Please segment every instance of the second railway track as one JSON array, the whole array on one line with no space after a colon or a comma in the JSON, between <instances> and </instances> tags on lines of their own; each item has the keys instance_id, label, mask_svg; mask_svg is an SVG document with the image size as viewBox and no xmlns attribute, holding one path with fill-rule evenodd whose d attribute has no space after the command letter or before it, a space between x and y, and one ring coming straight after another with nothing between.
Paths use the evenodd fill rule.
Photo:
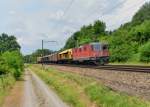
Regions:
<instances>
[{"instance_id":1,"label":"second railway track","mask_svg":"<svg viewBox=\"0 0 150 107\"><path fill-rule=\"evenodd\" d=\"M107 65L103 66L98 66L93 68L98 69L110 70L123 71L137 72L150 73L150 67L146 66L132 66L128 65L130 66L122 65Z\"/></svg>"},{"instance_id":2,"label":"second railway track","mask_svg":"<svg viewBox=\"0 0 150 107\"><path fill-rule=\"evenodd\" d=\"M68 64L59 64L57 65L68 66L75 67L88 68L97 69L110 70L121 71L136 72L150 73L150 66L141 66L127 65L109 65L101 66L87 65L82 65Z\"/></svg>"}]
</instances>

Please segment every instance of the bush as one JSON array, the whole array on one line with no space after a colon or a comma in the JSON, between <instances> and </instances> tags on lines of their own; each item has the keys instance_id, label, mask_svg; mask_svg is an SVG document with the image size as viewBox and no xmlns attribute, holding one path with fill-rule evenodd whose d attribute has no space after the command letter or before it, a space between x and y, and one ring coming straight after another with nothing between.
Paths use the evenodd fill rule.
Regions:
<instances>
[{"instance_id":1,"label":"bush","mask_svg":"<svg viewBox=\"0 0 150 107\"><path fill-rule=\"evenodd\" d=\"M22 56L19 51L13 51L11 52L6 52L2 54L0 64L1 64L0 69L0 74L6 74L10 73L13 74L16 79L18 79L20 76L23 70L23 60Z\"/></svg>"},{"instance_id":2,"label":"bush","mask_svg":"<svg viewBox=\"0 0 150 107\"><path fill-rule=\"evenodd\" d=\"M128 41L129 38L128 33L126 30L121 30L117 32L113 34L114 35L110 37L109 40L109 45L110 57L110 61L113 62L127 62L135 52L136 48L135 50L136 47L135 46L136 44L135 43L131 43L129 39Z\"/></svg>"},{"instance_id":3,"label":"bush","mask_svg":"<svg viewBox=\"0 0 150 107\"><path fill-rule=\"evenodd\" d=\"M1 57L0 58L0 75L7 74L9 72L9 68L7 64L6 64L4 59Z\"/></svg>"},{"instance_id":4,"label":"bush","mask_svg":"<svg viewBox=\"0 0 150 107\"><path fill-rule=\"evenodd\" d=\"M132 62L135 63L141 61L139 60L140 54L138 53L134 54L132 56L128 61L128 62Z\"/></svg>"},{"instance_id":5,"label":"bush","mask_svg":"<svg viewBox=\"0 0 150 107\"><path fill-rule=\"evenodd\" d=\"M139 48L140 57L140 61L148 63L149 61L150 63L150 41L148 42Z\"/></svg>"}]
</instances>

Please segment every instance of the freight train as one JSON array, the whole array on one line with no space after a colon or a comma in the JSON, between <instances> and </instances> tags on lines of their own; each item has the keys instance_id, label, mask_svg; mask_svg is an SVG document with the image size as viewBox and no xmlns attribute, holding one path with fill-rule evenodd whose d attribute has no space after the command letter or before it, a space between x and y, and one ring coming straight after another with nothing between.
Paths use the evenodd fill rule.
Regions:
<instances>
[{"instance_id":1,"label":"freight train","mask_svg":"<svg viewBox=\"0 0 150 107\"><path fill-rule=\"evenodd\" d=\"M38 57L37 59L37 63L92 63L98 65L103 65L108 63L109 61L109 57L108 44L96 42L97 43L92 43L86 44L76 48L69 49L59 52L49 55L44 56L42 57Z\"/></svg>"}]
</instances>

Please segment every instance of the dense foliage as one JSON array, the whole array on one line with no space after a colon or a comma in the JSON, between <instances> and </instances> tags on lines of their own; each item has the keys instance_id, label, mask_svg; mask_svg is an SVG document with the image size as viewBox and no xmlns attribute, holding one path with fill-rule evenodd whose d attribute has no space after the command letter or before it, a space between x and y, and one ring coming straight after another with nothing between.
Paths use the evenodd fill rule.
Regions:
<instances>
[{"instance_id":1,"label":"dense foliage","mask_svg":"<svg viewBox=\"0 0 150 107\"><path fill-rule=\"evenodd\" d=\"M27 63L36 63L37 59L37 57L41 57L43 55L48 55L54 52L48 49L43 49L43 52L42 49L39 49L37 50L30 55L28 55L24 56L24 62Z\"/></svg>"},{"instance_id":2,"label":"dense foliage","mask_svg":"<svg viewBox=\"0 0 150 107\"><path fill-rule=\"evenodd\" d=\"M7 74L8 73L12 73L16 79L17 78L21 75L21 74L23 70L23 65L22 54L21 56L20 52L16 51L8 52L8 51L2 54L2 56L3 62L6 67L9 67L5 70Z\"/></svg>"},{"instance_id":3,"label":"dense foliage","mask_svg":"<svg viewBox=\"0 0 150 107\"><path fill-rule=\"evenodd\" d=\"M68 48L72 48L86 43L98 41L102 42L106 42L109 43L110 57L110 61L113 62L139 62L137 61L146 62L150 62L150 56L149 52L150 48L149 46L150 40L150 3L145 3L141 8L133 17L132 21L120 26L121 27L112 32L109 32L105 30L106 27L104 22L99 21L95 21L95 22L93 25L91 24L87 26L83 26L80 31L74 33L68 40L65 45L64 49Z\"/></svg>"},{"instance_id":4,"label":"dense foliage","mask_svg":"<svg viewBox=\"0 0 150 107\"><path fill-rule=\"evenodd\" d=\"M150 62L150 42L149 42L145 44L141 47L140 47L139 51L140 55L139 58L140 56L140 61L146 62Z\"/></svg>"},{"instance_id":5,"label":"dense foliage","mask_svg":"<svg viewBox=\"0 0 150 107\"><path fill-rule=\"evenodd\" d=\"M1 35L0 36L0 66L1 64L0 69L0 75L8 74L12 74L17 80L19 78L23 70L23 58L20 52L20 46L16 40L17 39L13 36L8 36L7 34L3 34Z\"/></svg>"}]
</instances>

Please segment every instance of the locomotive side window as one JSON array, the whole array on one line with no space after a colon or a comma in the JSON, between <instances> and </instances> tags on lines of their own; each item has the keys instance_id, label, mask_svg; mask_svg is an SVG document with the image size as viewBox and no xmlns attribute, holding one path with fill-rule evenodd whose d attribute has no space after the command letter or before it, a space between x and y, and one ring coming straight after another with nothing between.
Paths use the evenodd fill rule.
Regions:
<instances>
[{"instance_id":1,"label":"locomotive side window","mask_svg":"<svg viewBox=\"0 0 150 107\"><path fill-rule=\"evenodd\" d=\"M103 45L102 49L104 50L108 49L108 46L107 45Z\"/></svg>"},{"instance_id":2,"label":"locomotive side window","mask_svg":"<svg viewBox=\"0 0 150 107\"><path fill-rule=\"evenodd\" d=\"M76 54L77 53L77 49L75 49Z\"/></svg>"},{"instance_id":3,"label":"locomotive side window","mask_svg":"<svg viewBox=\"0 0 150 107\"><path fill-rule=\"evenodd\" d=\"M79 52L83 51L81 50L83 49L79 48Z\"/></svg>"},{"instance_id":4,"label":"locomotive side window","mask_svg":"<svg viewBox=\"0 0 150 107\"><path fill-rule=\"evenodd\" d=\"M86 47L84 47L84 51L86 51Z\"/></svg>"},{"instance_id":5,"label":"locomotive side window","mask_svg":"<svg viewBox=\"0 0 150 107\"><path fill-rule=\"evenodd\" d=\"M92 44L91 47L92 52L94 49Z\"/></svg>"}]
</instances>

